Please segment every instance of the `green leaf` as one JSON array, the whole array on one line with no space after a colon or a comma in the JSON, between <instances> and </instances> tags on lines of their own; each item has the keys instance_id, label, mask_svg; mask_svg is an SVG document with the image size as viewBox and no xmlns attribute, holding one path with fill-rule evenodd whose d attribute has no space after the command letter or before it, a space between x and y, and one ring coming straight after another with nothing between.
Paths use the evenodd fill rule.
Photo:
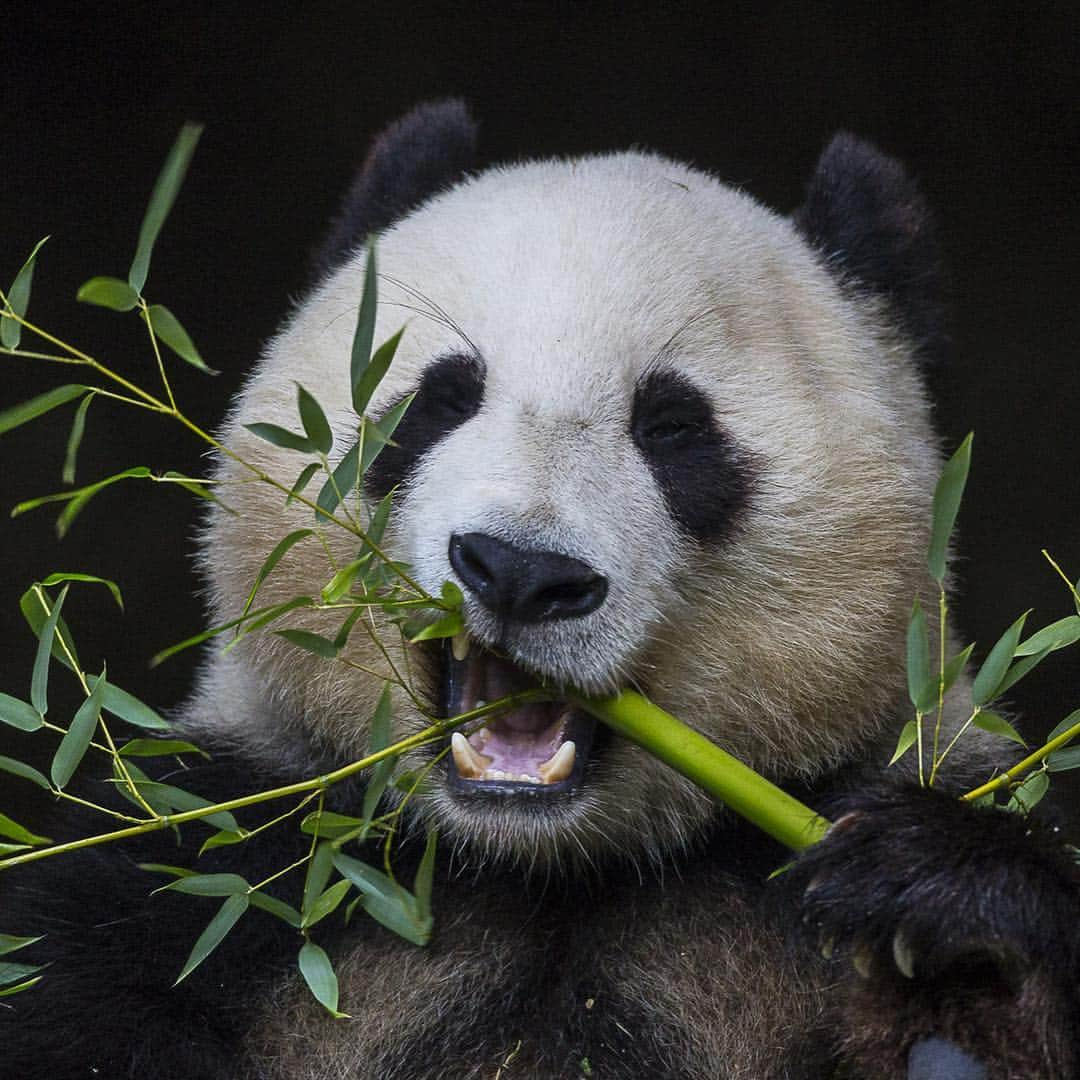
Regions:
<instances>
[{"instance_id":1,"label":"green leaf","mask_svg":"<svg viewBox=\"0 0 1080 1080\"><path fill-rule=\"evenodd\" d=\"M149 324L155 335L182 359L194 367L207 374L215 375L219 372L209 367L202 358L188 333L173 313L163 305L153 304L140 314Z\"/></svg>"},{"instance_id":2,"label":"green leaf","mask_svg":"<svg viewBox=\"0 0 1080 1080\"><path fill-rule=\"evenodd\" d=\"M324 455L329 453L333 445L333 435L324 411L316 399L301 385L297 382L298 402L298 409L303 427L310 443L318 452Z\"/></svg>"},{"instance_id":3,"label":"green leaf","mask_svg":"<svg viewBox=\"0 0 1080 1080\"><path fill-rule=\"evenodd\" d=\"M432 927L431 919L421 919L417 911L415 900L409 892L382 872L352 857L337 853L334 858L334 865L342 875L352 881L364 895L362 902L365 911L383 925L414 944L425 945L429 941Z\"/></svg>"},{"instance_id":4,"label":"green leaf","mask_svg":"<svg viewBox=\"0 0 1080 1080\"><path fill-rule=\"evenodd\" d=\"M9 986L33 975L43 968L39 965L35 966L8 962L0 962L0 986ZM11 992L15 989L25 988L25 983L23 987L13 988Z\"/></svg>"},{"instance_id":5,"label":"green leaf","mask_svg":"<svg viewBox=\"0 0 1080 1080\"><path fill-rule=\"evenodd\" d=\"M1080 640L1080 616L1069 616L1044 627L1018 646L1015 652L1015 656L1025 656L1047 651L1053 651L1070 646Z\"/></svg>"},{"instance_id":6,"label":"green leaf","mask_svg":"<svg viewBox=\"0 0 1080 1080\"><path fill-rule=\"evenodd\" d=\"M366 419L361 423L365 434L363 450L360 459L360 471L362 475L366 473L374 461L386 446L390 444L393 435L415 397L413 392L393 406L378 420L371 424Z\"/></svg>"},{"instance_id":7,"label":"green leaf","mask_svg":"<svg viewBox=\"0 0 1080 1080\"><path fill-rule=\"evenodd\" d=\"M1036 654L1027 656L1019 660L1011 666L995 692L995 696L999 697L1024 677L1050 654L1050 648Z\"/></svg>"},{"instance_id":8,"label":"green leaf","mask_svg":"<svg viewBox=\"0 0 1080 1080\"><path fill-rule=\"evenodd\" d=\"M368 400L361 397L361 390L365 373L370 365L377 311L377 266L375 244L369 239L364 283L358 317L351 348L350 381L354 409L358 416L363 414Z\"/></svg>"},{"instance_id":9,"label":"green leaf","mask_svg":"<svg viewBox=\"0 0 1080 1080\"><path fill-rule=\"evenodd\" d=\"M907 675L909 699L918 711L924 711L922 697L930 677L929 644L927 620L919 602L915 600L909 620L907 632Z\"/></svg>"},{"instance_id":10,"label":"green leaf","mask_svg":"<svg viewBox=\"0 0 1080 1080\"><path fill-rule=\"evenodd\" d=\"M426 640L452 637L462 632L465 626L460 611L452 611L435 621L425 626L409 639L410 643L415 643Z\"/></svg>"},{"instance_id":11,"label":"green leaf","mask_svg":"<svg viewBox=\"0 0 1080 1080\"><path fill-rule=\"evenodd\" d=\"M20 269L8 291L5 312L12 312L20 318L25 318L30 298L33 273L38 253L50 237L46 236L37 243ZM21 338L21 324L8 314L0 314L0 345L9 349L17 349Z\"/></svg>"},{"instance_id":12,"label":"green leaf","mask_svg":"<svg viewBox=\"0 0 1080 1080\"><path fill-rule=\"evenodd\" d=\"M209 759L210 755L192 743L178 740L152 739L139 738L131 740L118 749L121 756L154 757L195 753Z\"/></svg>"},{"instance_id":13,"label":"green leaf","mask_svg":"<svg viewBox=\"0 0 1080 1080\"><path fill-rule=\"evenodd\" d=\"M246 429L259 438L281 448L307 453L315 453L315 447L308 438L294 433L277 425L268 423L254 423L245 425Z\"/></svg>"},{"instance_id":14,"label":"green leaf","mask_svg":"<svg viewBox=\"0 0 1080 1080\"><path fill-rule=\"evenodd\" d=\"M1012 725L999 715L990 711L980 711L973 719L974 726L988 733L1004 737L1025 746L1025 741Z\"/></svg>"},{"instance_id":15,"label":"green leaf","mask_svg":"<svg viewBox=\"0 0 1080 1080\"><path fill-rule=\"evenodd\" d=\"M79 384L64 384L1 412L0 413L0 435L10 431L84 394L92 388Z\"/></svg>"},{"instance_id":16,"label":"green leaf","mask_svg":"<svg viewBox=\"0 0 1080 1080\"><path fill-rule=\"evenodd\" d=\"M313 535L314 530L307 528L303 528L291 532L278 543L266 558L260 568L247 598L242 613L245 617L249 612L255 597L261 585L288 551L299 542L309 536Z\"/></svg>"},{"instance_id":17,"label":"green leaf","mask_svg":"<svg viewBox=\"0 0 1080 1080\"><path fill-rule=\"evenodd\" d=\"M51 777L55 788L64 789L81 762L89 746L98 725L106 684L104 673L97 680L89 695L80 706L68 730L63 737L55 753L51 766Z\"/></svg>"},{"instance_id":18,"label":"green leaf","mask_svg":"<svg viewBox=\"0 0 1080 1080\"><path fill-rule=\"evenodd\" d=\"M1080 767L1080 747L1070 747L1053 752L1045 759L1047 769L1051 772L1067 771Z\"/></svg>"},{"instance_id":19,"label":"green leaf","mask_svg":"<svg viewBox=\"0 0 1080 1080\"><path fill-rule=\"evenodd\" d=\"M223 829L213 834L204 841L199 850L200 857L208 851L220 847L233 845L246 841L251 834Z\"/></svg>"},{"instance_id":20,"label":"green leaf","mask_svg":"<svg viewBox=\"0 0 1080 1080\"><path fill-rule=\"evenodd\" d=\"M7 997L31 988L41 981L42 976L38 976L13 986L10 986L0 990L0 997Z\"/></svg>"},{"instance_id":21,"label":"green leaf","mask_svg":"<svg viewBox=\"0 0 1080 1080\"><path fill-rule=\"evenodd\" d=\"M452 581L447 580L443 582L441 590L441 597L444 604L451 610L460 611L464 602L464 597L461 589Z\"/></svg>"},{"instance_id":22,"label":"green leaf","mask_svg":"<svg viewBox=\"0 0 1080 1080\"><path fill-rule=\"evenodd\" d=\"M310 941L306 941L299 952L298 961L299 969L314 998L337 1019L347 1018L347 1014L338 1011L339 988L337 978L327 954L321 947Z\"/></svg>"},{"instance_id":23,"label":"green leaf","mask_svg":"<svg viewBox=\"0 0 1080 1080\"><path fill-rule=\"evenodd\" d=\"M4 771L34 783L45 790L51 790L51 786L45 776L36 769L24 763L8 757L0 755L0 771Z\"/></svg>"},{"instance_id":24,"label":"green leaf","mask_svg":"<svg viewBox=\"0 0 1080 1080\"><path fill-rule=\"evenodd\" d=\"M286 629L272 632L277 636L281 637L295 646L303 649L325 659L334 659L338 654L338 648L334 642L323 636L309 631L298 629Z\"/></svg>"},{"instance_id":25,"label":"green leaf","mask_svg":"<svg viewBox=\"0 0 1080 1080\"><path fill-rule=\"evenodd\" d=\"M212 897L248 895L250 887L247 881L236 873L186 874L163 887L163 890L175 891L187 894Z\"/></svg>"},{"instance_id":26,"label":"green leaf","mask_svg":"<svg viewBox=\"0 0 1080 1080\"><path fill-rule=\"evenodd\" d=\"M67 442L64 463L62 469L62 482L69 485L74 484L76 476L76 464L78 451L84 434L86 417L90 405L96 394L88 393L82 399L75 413Z\"/></svg>"},{"instance_id":27,"label":"green leaf","mask_svg":"<svg viewBox=\"0 0 1080 1080\"><path fill-rule=\"evenodd\" d=\"M374 754L391 745L392 739L392 702L390 683L385 683L372 718L368 749L368 754ZM373 768L365 790L361 814L365 822L370 822L380 800L391 777L396 761L392 756L379 762Z\"/></svg>"},{"instance_id":28,"label":"green leaf","mask_svg":"<svg viewBox=\"0 0 1080 1080\"><path fill-rule=\"evenodd\" d=\"M358 381L353 383L353 407L358 415L363 415L376 389L388 370L404 332L403 327L376 350L369 363L362 373Z\"/></svg>"},{"instance_id":29,"label":"green leaf","mask_svg":"<svg viewBox=\"0 0 1080 1080\"><path fill-rule=\"evenodd\" d=\"M105 688L102 706L104 710L132 725L147 730L169 731L172 726L154 710L128 692L109 682ZM91 688L96 688L97 676L88 676L87 680Z\"/></svg>"},{"instance_id":30,"label":"green leaf","mask_svg":"<svg viewBox=\"0 0 1080 1080\"><path fill-rule=\"evenodd\" d=\"M83 283L77 291L76 297L78 301L120 312L127 312L138 306L140 296L129 284L115 277L97 276Z\"/></svg>"},{"instance_id":31,"label":"green leaf","mask_svg":"<svg viewBox=\"0 0 1080 1080\"><path fill-rule=\"evenodd\" d=\"M145 479L153 477L148 467L138 466L124 471L78 489L42 496L19 503L10 514L14 517L43 505L54 502L63 502L67 503L57 520L57 533L62 538L68 531L75 518L92 498L102 490L125 479Z\"/></svg>"},{"instance_id":32,"label":"green leaf","mask_svg":"<svg viewBox=\"0 0 1080 1080\"><path fill-rule=\"evenodd\" d=\"M182 128L169 153L155 184L140 230L136 251L129 271L128 280L131 286L137 293L141 293L146 283L152 252L161 229L176 199L202 130L201 124L185 123Z\"/></svg>"},{"instance_id":33,"label":"green leaf","mask_svg":"<svg viewBox=\"0 0 1080 1080\"><path fill-rule=\"evenodd\" d=\"M28 624L37 638L43 633L48 614L44 603L35 585L24 592L20 598L20 608ZM58 621L57 628L51 652L52 656L70 670L73 670L72 663L61 644L61 638L77 664L78 660L72 636L62 616Z\"/></svg>"},{"instance_id":34,"label":"green leaf","mask_svg":"<svg viewBox=\"0 0 1080 1080\"><path fill-rule=\"evenodd\" d=\"M306 916L320 895L326 890L333 867L334 850L330 842L324 841L318 844L307 868L301 911Z\"/></svg>"},{"instance_id":35,"label":"green leaf","mask_svg":"<svg viewBox=\"0 0 1080 1080\"><path fill-rule=\"evenodd\" d=\"M9 817L0 812L0 834L20 844L33 847L52 843L52 840L46 837L36 835Z\"/></svg>"},{"instance_id":36,"label":"green leaf","mask_svg":"<svg viewBox=\"0 0 1080 1080\"><path fill-rule=\"evenodd\" d=\"M1045 771L1039 770L1029 775L1013 792L1006 809L1026 815L1030 813L1047 792L1049 787L1049 778Z\"/></svg>"},{"instance_id":37,"label":"green leaf","mask_svg":"<svg viewBox=\"0 0 1080 1080\"><path fill-rule=\"evenodd\" d=\"M301 924L301 915L296 909L272 896L257 891L250 894L249 899L252 906L268 912L298 930Z\"/></svg>"},{"instance_id":38,"label":"green leaf","mask_svg":"<svg viewBox=\"0 0 1080 1080\"><path fill-rule=\"evenodd\" d=\"M163 873L171 876L182 877L189 877L196 876L196 872L190 869L166 864L152 863L137 864L140 869L147 872L158 873Z\"/></svg>"},{"instance_id":39,"label":"green leaf","mask_svg":"<svg viewBox=\"0 0 1080 1080\"><path fill-rule=\"evenodd\" d=\"M370 560L365 556L348 564L337 571L322 589L321 594L323 601L327 603L335 603L348 595L357 576L363 568Z\"/></svg>"},{"instance_id":40,"label":"green leaf","mask_svg":"<svg viewBox=\"0 0 1080 1080\"><path fill-rule=\"evenodd\" d=\"M352 883L344 879L337 882L325 891L315 900L307 914L303 917L302 928L309 928L331 914L340 904L352 887Z\"/></svg>"},{"instance_id":41,"label":"green leaf","mask_svg":"<svg viewBox=\"0 0 1080 1080\"><path fill-rule=\"evenodd\" d=\"M356 442L350 447L323 485L316 501L317 505L329 515L333 515L339 505L356 487L359 476L360 443ZM317 513L316 520L320 522L324 520L324 516Z\"/></svg>"},{"instance_id":42,"label":"green leaf","mask_svg":"<svg viewBox=\"0 0 1080 1080\"><path fill-rule=\"evenodd\" d=\"M1007 673L1015 652L1028 612L1026 612L1016 620L997 641L978 672L972 687L972 701L974 705L980 706L993 700L999 694L999 688Z\"/></svg>"},{"instance_id":43,"label":"green leaf","mask_svg":"<svg viewBox=\"0 0 1080 1080\"><path fill-rule=\"evenodd\" d=\"M321 468L321 462L313 462L304 467L290 490L289 496L286 501L286 506L290 505L298 495L302 494L307 485L316 472Z\"/></svg>"},{"instance_id":44,"label":"green leaf","mask_svg":"<svg viewBox=\"0 0 1080 1080\"><path fill-rule=\"evenodd\" d=\"M942 585L945 575L948 545L955 523L969 472L973 434L969 433L955 453L946 464L936 487L933 500L932 528L928 559L928 568L935 581Z\"/></svg>"},{"instance_id":45,"label":"green leaf","mask_svg":"<svg viewBox=\"0 0 1080 1080\"><path fill-rule=\"evenodd\" d=\"M917 741L918 729L916 720L910 720L904 725L897 743L896 748L889 762L890 766L896 763L911 747Z\"/></svg>"},{"instance_id":46,"label":"green leaf","mask_svg":"<svg viewBox=\"0 0 1080 1080\"><path fill-rule=\"evenodd\" d=\"M83 573L65 572L53 572L39 583L43 586L49 587L69 582L74 582L90 584L100 584L106 586L119 609L124 610L122 595L118 586L114 581Z\"/></svg>"},{"instance_id":47,"label":"green leaf","mask_svg":"<svg viewBox=\"0 0 1080 1080\"><path fill-rule=\"evenodd\" d=\"M197 940L180 974L172 985L177 985L202 963L221 942L248 909L250 898L246 895L229 895L217 913Z\"/></svg>"},{"instance_id":48,"label":"green leaf","mask_svg":"<svg viewBox=\"0 0 1080 1080\"><path fill-rule=\"evenodd\" d=\"M44 624L39 640L32 671L31 694L31 702L34 708L42 717L48 712L48 685L50 657L54 642L54 637L62 606L69 587L65 585L52 607Z\"/></svg>"},{"instance_id":49,"label":"green leaf","mask_svg":"<svg viewBox=\"0 0 1080 1080\"><path fill-rule=\"evenodd\" d=\"M328 839L335 839L356 831L365 823L362 819L324 810L314 811L306 816L301 824L301 831L306 834Z\"/></svg>"},{"instance_id":50,"label":"green leaf","mask_svg":"<svg viewBox=\"0 0 1080 1080\"><path fill-rule=\"evenodd\" d=\"M0 692L0 721L23 731L32 732L39 730L44 724L42 715L32 706L19 699Z\"/></svg>"},{"instance_id":51,"label":"green leaf","mask_svg":"<svg viewBox=\"0 0 1080 1080\"><path fill-rule=\"evenodd\" d=\"M21 937L3 934L0 934L0 956L9 954L32 944L38 941L42 940L42 936L26 937Z\"/></svg>"},{"instance_id":52,"label":"green leaf","mask_svg":"<svg viewBox=\"0 0 1080 1080\"><path fill-rule=\"evenodd\" d=\"M181 788L145 779L138 783L139 790L155 808L163 807L165 813L198 811L214 805L212 801ZM239 833L240 827L233 815L228 811L221 810L200 819L217 829ZM129 762L126 766L130 774L135 767Z\"/></svg>"},{"instance_id":53,"label":"green leaf","mask_svg":"<svg viewBox=\"0 0 1080 1080\"><path fill-rule=\"evenodd\" d=\"M414 893L416 900L416 912L420 922L430 924L432 920L432 911L431 902L435 861L437 849L438 829L430 828L427 833L426 846L414 880Z\"/></svg>"},{"instance_id":54,"label":"green leaf","mask_svg":"<svg viewBox=\"0 0 1080 1080\"><path fill-rule=\"evenodd\" d=\"M1065 734L1069 730L1073 727L1080 725L1080 709L1076 709L1063 719L1047 736L1045 741L1049 742L1061 735Z\"/></svg>"}]
</instances>

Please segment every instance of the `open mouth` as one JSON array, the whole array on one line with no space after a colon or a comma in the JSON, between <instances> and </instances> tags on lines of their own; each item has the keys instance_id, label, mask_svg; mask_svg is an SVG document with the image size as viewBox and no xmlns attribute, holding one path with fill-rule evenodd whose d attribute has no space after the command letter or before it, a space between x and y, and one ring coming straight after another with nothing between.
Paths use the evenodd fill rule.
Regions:
<instances>
[{"instance_id":1,"label":"open mouth","mask_svg":"<svg viewBox=\"0 0 1080 1080\"><path fill-rule=\"evenodd\" d=\"M487 718L483 726L465 733L457 730L451 737L447 768L451 786L459 791L471 793L550 795L570 791L582 783L596 734L596 721L566 699L529 701ZM509 660L460 636L443 644L443 714L453 717L502 698L540 688L540 680Z\"/></svg>"}]
</instances>

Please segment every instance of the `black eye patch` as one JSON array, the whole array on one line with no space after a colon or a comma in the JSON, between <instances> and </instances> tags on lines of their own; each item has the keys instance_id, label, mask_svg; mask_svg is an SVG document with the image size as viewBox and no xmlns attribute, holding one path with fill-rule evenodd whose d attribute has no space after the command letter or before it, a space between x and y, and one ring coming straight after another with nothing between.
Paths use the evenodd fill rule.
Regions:
<instances>
[{"instance_id":1,"label":"black eye patch","mask_svg":"<svg viewBox=\"0 0 1080 1080\"><path fill-rule=\"evenodd\" d=\"M372 496L381 497L396 486L405 485L426 453L442 439L478 412L483 400L485 374L482 362L475 356L453 354L436 359L423 373L415 397L393 435L394 445L387 445L369 468L365 476L365 485Z\"/></svg>"},{"instance_id":2,"label":"black eye patch","mask_svg":"<svg viewBox=\"0 0 1080 1080\"><path fill-rule=\"evenodd\" d=\"M748 502L753 482L752 464L716 422L713 407L707 398L690 380L673 371L651 371L635 388L630 432L660 488L672 517L685 532L701 543L719 543L728 537L737 523L739 514Z\"/></svg>"}]
</instances>

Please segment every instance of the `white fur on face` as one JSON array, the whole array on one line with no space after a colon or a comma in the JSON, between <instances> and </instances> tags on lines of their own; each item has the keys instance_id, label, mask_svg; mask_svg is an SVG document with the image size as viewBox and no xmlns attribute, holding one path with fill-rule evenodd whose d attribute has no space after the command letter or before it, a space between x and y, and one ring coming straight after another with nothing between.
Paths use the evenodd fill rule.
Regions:
<instances>
[{"instance_id":1,"label":"white fur on face","mask_svg":"<svg viewBox=\"0 0 1080 1080\"><path fill-rule=\"evenodd\" d=\"M432 593L453 574L447 554L450 535L478 531L581 559L609 579L605 605L587 617L524 627L503 642L526 668L595 693L631 684L770 775L809 777L847 758L889 719L902 685L902 629L913 597L927 588L923 559L935 457L924 398L904 348L873 305L846 297L787 222L705 175L656 156L629 154L496 169L437 197L380 239L380 341L408 322L399 355L372 405L375 413L416 386L425 367L441 355L475 350L486 371L482 409L424 456L395 512L389 544ZM712 811L707 800L635 748L613 739L577 804L523 823L504 811L465 812L436 794L436 813L471 842L517 854L614 844L642 851L684 840ZM678 372L707 394L719 422L758 474L731 539L703 548L680 533L629 430L635 384L657 365ZM239 425L264 420L295 428L295 379L318 397L347 446L349 347L364 272L359 253L315 292L273 344L236 405L227 441L290 482L300 459L251 438ZM262 638L244 652L279 720L254 702L194 723L231 725L260 745L294 738L284 714L343 755L359 751L381 685L377 679L298 655L278 639ZM306 510L282 510L280 496L248 483L231 493L244 517L214 516L202 551L218 620L236 616L265 555L287 530L311 523ZM315 543L294 551L261 591L263 603L318 591L328 576L323 549ZM490 643L499 631L489 613L469 602L470 633ZM199 709L232 683L210 668ZM397 715L402 734L422 721L402 694ZM379 656L354 634L355 659L377 669ZM220 476L237 480L236 466L224 462Z\"/></svg>"}]
</instances>

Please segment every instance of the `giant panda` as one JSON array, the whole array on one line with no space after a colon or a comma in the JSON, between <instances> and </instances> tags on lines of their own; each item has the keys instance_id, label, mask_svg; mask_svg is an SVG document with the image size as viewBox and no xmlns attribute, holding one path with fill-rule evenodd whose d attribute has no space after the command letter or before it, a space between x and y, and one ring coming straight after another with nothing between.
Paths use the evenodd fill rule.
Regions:
<instances>
[{"instance_id":1,"label":"giant panda","mask_svg":"<svg viewBox=\"0 0 1080 1080\"><path fill-rule=\"evenodd\" d=\"M225 421L223 441L276 475L296 470L296 458L249 433L252 421L295 425L296 381L318 396L345 446L352 426L347 372L370 235L379 237L379 341L408 324L399 351L370 408L376 416L415 391L404 421L366 479L371 499L396 492L387 547L433 593L448 579L463 590L468 642L405 648L428 709L449 714L540 681L599 695L633 686L835 821L828 837L774 877L789 855L642 750L612 735L565 701L522 707L455 748L408 810L402 873L418 859L425 824L440 828L434 942L422 950L363 918L322 924L349 1018L333 1019L312 1000L296 971L296 932L253 911L186 982L169 988L212 908L170 893L155 895L138 862L193 865L204 831L165 834L6 875L1 911L6 931L47 935L26 956L49 965L39 986L0 1007L3 1076L250 1080L657 1078L1064 1078L1075 1074L1080 904L1073 864L1052 829L954 799L1002 762L998 742L971 732L932 792L888 760L905 717L904 630L914 597L935 601L925 562L932 490L941 462L922 376L947 352L942 276L932 222L920 191L899 164L855 137L838 135L822 153L801 208L785 218L704 172L653 153L632 152L475 170L476 125L460 101L419 106L377 138L318 257L317 282L268 346ZM213 648L175 728L213 754L183 782L213 799L313 775L363 754L382 683L370 639L352 636L353 667L325 663L273 635L251 635L236 649ZM214 508L199 540L212 620L236 616L268 551L311 516L220 457L214 470L238 516ZM298 830L276 830L197 861L259 880L307 850ZM325 582L325 551L298 545L261 587L260 603L316 592ZM418 703L395 693L395 735L425 725ZM327 805L348 811L360 790L332 789ZM405 764L429 762L431 747L415 750ZM328 533L338 560L356 554Z\"/></svg>"}]
</instances>

